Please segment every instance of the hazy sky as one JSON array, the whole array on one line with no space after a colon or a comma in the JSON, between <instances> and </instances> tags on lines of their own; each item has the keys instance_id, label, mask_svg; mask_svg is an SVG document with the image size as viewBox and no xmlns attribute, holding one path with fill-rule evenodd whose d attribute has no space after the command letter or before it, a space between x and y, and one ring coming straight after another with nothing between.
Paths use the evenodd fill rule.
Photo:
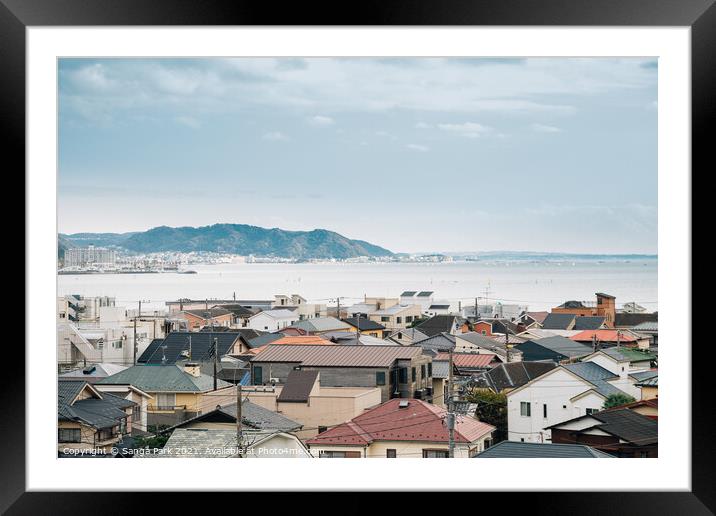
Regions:
<instances>
[{"instance_id":1,"label":"hazy sky","mask_svg":"<svg viewBox=\"0 0 716 516\"><path fill-rule=\"evenodd\" d=\"M63 233L138 231L161 225L196 226L225 222L298 230L323 228L375 243L396 252L514 250L614 253L657 252L657 63L655 59L515 59L219 58L209 59L62 59L59 66L59 229Z\"/></svg>"}]
</instances>

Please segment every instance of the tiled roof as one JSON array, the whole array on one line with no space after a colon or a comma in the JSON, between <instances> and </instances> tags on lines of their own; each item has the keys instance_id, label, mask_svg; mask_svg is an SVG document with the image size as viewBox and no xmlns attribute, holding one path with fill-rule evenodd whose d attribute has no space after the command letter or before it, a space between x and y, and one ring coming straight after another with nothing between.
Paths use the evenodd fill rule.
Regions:
<instances>
[{"instance_id":1,"label":"tiled roof","mask_svg":"<svg viewBox=\"0 0 716 516\"><path fill-rule=\"evenodd\" d=\"M98 393L84 381L60 380L58 384L58 420L73 421L78 421L95 428L110 428L118 425L121 420L127 417L124 409L137 405L135 402L107 393ZM78 400L74 399L86 388L93 392L93 397Z\"/></svg>"},{"instance_id":2,"label":"tiled roof","mask_svg":"<svg viewBox=\"0 0 716 516\"><path fill-rule=\"evenodd\" d=\"M224 308L218 306L207 309L192 309L184 310L179 313L184 313L192 315L199 318L206 319L218 317L227 315L232 314L232 312Z\"/></svg>"},{"instance_id":3,"label":"tiled roof","mask_svg":"<svg viewBox=\"0 0 716 516\"><path fill-rule=\"evenodd\" d=\"M424 349L430 349L440 351L446 351L455 348L455 336L445 332L437 334L422 340L414 342L413 345L418 346Z\"/></svg>"},{"instance_id":4,"label":"tiled roof","mask_svg":"<svg viewBox=\"0 0 716 516\"><path fill-rule=\"evenodd\" d=\"M494 361L496 355L488 353L483 354L469 353L453 353L453 364L459 368L483 368L488 367L490 363ZM449 360L449 353L440 352L432 360Z\"/></svg>"},{"instance_id":5,"label":"tiled roof","mask_svg":"<svg viewBox=\"0 0 716 516\"><path fill-rule=\"evenodd\" d=\"M644 387L658 387L658 374L657 376L653 376L640 381L634 385Z\"/></svg>"},{"instance_id":6,"label":"tiled roof","mask_svg":"<svg viewBox=\"0 0 716 516\"><path fill-rule=\"evenodd\" d=\"M277 399L278 402L297 402L304 403L309 400L309 395L318 377L319 372L314 370L292 370L287 377L282 390Z\"/></svg>"},{"instance_id":7,"label":"tiled roof","mask_svg":"<svg viewBox=\"0 0 716 516\"><path fill-rule=\"evenodd\" d=\"M141 364L173 364L180 360L186 359L191 340L191 357L193 361L202 362L210 359L209 353L213 346L213 339L217 339L220 356L228 354L233 347L235 342L241 338L241 334L234 332L171 332L163 339L154 339L136 361ZM163 363L163 357L167 359Z\"/></svg>"},{"instance_id":8,"label":"tiled roof","mask_svg":"<svg viewBox=\"0 0 716 516\"><path fill-rule=\"evenodd\" d=\"M606 317L590 316L580 316L575 319L574 330L593 330L603 327L601 326L605 323Z\"/></svg>"},{"instance_id":9,"label":"tiled roof","mask_svg":"<svg viewBox=\"0 0 716 516\"><path fill-rule=\"evenodd\" d=\"M593 428L601 430L631 444L639 446L654 444L658 442L658 424L657 420L645 416L627 408L616 408L611 410L606 410L559 423L547 428L557 428L573 421L587 418L591 418L597 421Z\"/></svg>"},{"instance_id":10,"label":"tiled roof","mask_svg":"<svg viewBox=\"0 0 716 516\"><path fill-rule=\"evenodd\" d=\"M196 377L184 371L181 365L137 365L129 368L121 372L101 380L96 383L106 385L132 385L146 392L206 392L213 389L213 377L202 373L200 376ZM217 388L223 388L233 384L217 379Z\"/></svg>"},{"instance_id":11,"label":"tiled roof","mask_svg":"<svg viewBox=\"0 0 716 516\"><path fill-rule=\"evenodd\" d=\"M399 346L349 346L335 345L315 346L295 345L291 346L275 345L269 345L253 358L251 362L282 362L295 363L313 367L388 367L393 364L395 360L408 359L419 356L423 350L419 347Z\"/></svg>"},{"instance_id":12,"label":"tiled roof","mask_svg":"<svg viewBox=\"0 0 716 516\"><path fill-rule=\"evenodd\" d=\"M650 313L633 313L617 312L615 315L615 326L629 328L644 322L658 322L658 312Z\"/></svg>"},{"instance_id":13,"label":"tiled roof","mask_svg":"<svg viewBox=\"0 0 716 516\"><path fill-rule=\"evenodd\" d=\"M297 318L296 314L293 311L285 309L273 309L269 310L266 310L259 312L250 318L255 317L259 315L267 315L271 317L276 319L289 318Z\"/></svg>"},{"instance_id":14,"label":"tiled roof","mask_svg":"<svg viewBox=\"0 0 716 516\"><path fill-rule=\"evenodd\" d=\"M638 332L642 331L647 332L658 332L658 321L646 321L636 325L631 328L632 331Z\"/></svg>"},{"instance_id":15,"label":"tiled roof","mask_svg":"<svg viewBox=\"0 0 716 516\"><path fill-rule=\"evenodd\" d=\"M656 360L657 355L644 350L621 347L619 348L609 348L601 349L600 351L618 361L624 361L635 362L651 360Z\"/></svg>"},{"instance_id":16,"label":"tiled roof","mask_svg":"<svg viewBox=\"0 0 716 516\"><path fill-rule=\"evenodd\" d=\"M307 441L308 445L362 445L378 441L420 441L448 443L448 430L444 419L448 411L421 400L396 398L388 401L354 418L349 422L330 429ZM461 443L473 442L492 432L496 427L469 417L457 418L455 426L455 441ZM406 404L405 408L400 406Z\"/></svg>"},{"instance_id":17,"label":"tiled roof","mask_svg":"<svg viewBox=\"0 0 716 516\"><path fill-rule=\"evenodd\" d=\"M429 336L434 336L444 332L450 333L453 330L455 321L455 316L449 315L436 315L422 322L414 327L423 333Z\"/></svg>"},{"instance_id":18,"label":"tiled roof","mask_svg":"<svg viewBox=\"0 0 716 516\"><path fill-rule=\"evenodd\" d=\"M379 323L363 317L359 318L354 317L350 317L342 320L353 328L358 327L360 331L376 330L384 330L386 326L384 326Z\"/></svg>"},{"instance_id":19,"label":"tiled roof","mask_svg":"<svg viewBox=\"0 0 716 516\"><path fill-rule=\"evenodd\" d=\"M280 333L267 333L259 336L252 339L248 340L248 344L249 348L257 348L271 343L285 336L284 334L279 332Z\"/></svg>"},{"instance_id":20,"label":"tiled roof","mask_svg":"<svg viewBox=\"0 0 716 516\"><path fill-rule=\"evenodd\" d=\"M568 329L576 317L577 316L573 314L563 313L551 313L543 320L542 327L544 329Z\"/></svg>"},{"instance_id":21,"label":"tiled roof","mask_svg":"<svg viewBox=\"0 0 716 516\"><path fill-rule=\"evenodd\" d=\"M502 441L479 454L474 458L615 458L610 455L585 445L569 444L535 443L510 441Z\"/></svg>"},{"instance_id":22,"label":"tiled roof","mask_svg":"<svg viewBox=\"0 0 716 516\"><path fill-rule=\"evenodd\" d=\"M579 343L565 337L559 336L554 336L535 340L534 343L545 348L570 358L576 358L589 355L594 351L591 346ZM518 344L517 349L521 348Z\"/></svg>"},{"instance_id":23,"label":"tiled roof","mask_svg":"<svg viewBox=\"0 0 716 516\"><path fill-rule=\"evenodd\" d=\"M226 458L236 456L236 431L227 429L210 429L176 428L158 455L152 456L159 458L163 457L172 458ZM256 443L268 437L275 432L269 431L259 431L245 432L245 442Z\"/></svg>"},{"instance_id":24,"label":"tiled roof","mask_svg":"<svg viewBox=\"0 0 716 516\"><path fill-rule=\"evenodd\" d=\"M511 389L519 387L555 368L556 364L552 362L527 362L521 361L501 364L490 370L482 373L471 380L477 387L489 388L495 392L500 392L505 389Z\"/></svg>"},{"instance_id":25,"label":"tiled roof","mask_svg":"<svg viewBox=\"0 0 716 516\"><path fill-rule=\"evenodd\" d=\"M544 320L549 314L549 312L545 311L540 311L538 312L527 312L526 315L530 317L534 320L539 323L542 323Z\"/></svg>"},{"instance_id":26,"label":"tiled roof","mask_svg":"<svg viewBox=\"0 0 716 516\"><path fill-rule=\"evenodd\" d=\"M612 394L627 394L621 390L608 383L606 379L614 378L615 375L606 369L593 362L580 362L578 363L563 365L563 367L595 386L595 390L606 397Z\"/></svg>"},{"instance_id":27,"label":"tiled roof","mask_svg":"<svg viewBox=\"0 0 716 516\"><path fill-rule=\"evenodd\" d=\"M294 431L301 428L302 424L288 418L281 414L267 409L248 400L242 401L242 423L252 428L262 430L270 430L287 432ZM173 426L162 431L162 433L169 432L175 428L179 428L193 422L208 418L215 414L219 413L224 415L230 420L236 421L236 402L204 413L190 419L181 422Z\"/></svg>"}]
</instances>

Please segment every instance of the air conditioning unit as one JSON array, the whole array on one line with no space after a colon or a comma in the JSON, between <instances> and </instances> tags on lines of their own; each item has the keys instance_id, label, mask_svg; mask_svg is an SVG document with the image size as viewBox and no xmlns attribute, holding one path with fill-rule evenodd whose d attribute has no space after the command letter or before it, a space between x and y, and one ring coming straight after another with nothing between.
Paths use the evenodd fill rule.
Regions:
<instances>
[{"instance_id":1,"label":"air conditioning unit","mask_svg":"<svg viewBox=\"0 0 716 516\"><path fill-rule=\"evenodd\" d=\"M270 383L275 384L279 383L279 378L270 378Z\"/></svg>"}]
</instances>

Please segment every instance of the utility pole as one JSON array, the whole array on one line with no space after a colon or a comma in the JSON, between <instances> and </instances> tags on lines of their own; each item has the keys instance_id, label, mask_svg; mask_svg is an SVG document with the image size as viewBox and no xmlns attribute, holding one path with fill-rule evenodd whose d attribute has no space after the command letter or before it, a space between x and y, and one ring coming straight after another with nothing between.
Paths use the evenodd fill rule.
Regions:
<instances>
[{"instance_id":1,"label":"utility pole","mask_svg":"<svg viewBox=\"0 0 716 516\"><path fill-rule=\"evenodd\" d=\"M454 458L455 444L454 438L455 420L453 397L453 350L449 349L449 365L448 388L448 404L447 423L449 435L449 458Z\"/></svg>"},{"instance_id":2,"label":"utility pole","mask_svg":"<svg viewBox=\"0 0 716 516\"><path fill-rule=\"evenodd\" d=\"M617 351L620 347L620 341L621 331L619 330L617 330L616 335L616 345Z\"/></svg>"},{"instance_id":3,"label":"utility pole","mask_svg":"<svg viewBox=\"0 0 716 516\"><path fill-rule=\"evenodd\" d=\"M138 352L137 345L137 316L135 315L133 323L133 365L136 366L137 364L137 350ZM139 313L141 313L141 301L139 301Z\"/></svg>"},{"instance_id":4,"label":"utility pole","mask_svg":"<svg viewBox=\"0 0 716 516\"><path fill-rule=\"evenodd\" d=\"M237 458L243 458L242 441L243 441L242 437L242 388L241 383L237 383L237 406L236 413L237 429L236 427L237 435Z\"/></svg>"},{"instance_id":5,"label":"utility pole","mask_svg":"<svg viewBox=\"0 0 716 516\"><path fill-rule=\"evenodd\" d=\"M190 334L188 338L189 342L189 356L188 358L191 363L192 357L192 347L191 336Z\"/></svg>"},{"instance_id":6,"label":"utility pole","mask_svg":"<svg viewBox=\"0 0 716 516\"><path fill-rule=\"evenodd\" d=\"M474 301L475 301L474 310L474 314L476 322L478 319L478 298L476 297Z\"/></svg>"},{"instance_id":7,"label":"utility pole","mask_svg":"<svg viewBox=\"0 0 716 516\"><path fill-rule=\"evenodd\" d=\"M213 390L216 391L218 387L217 384L218 357L218 339L215 337L213 337L214 352L213 381Z\"/></svg>"},{"instance_id":8,"label":"utility pole","mask_svg":"<svg viewBox=\"0 0 716 516\"><path fill-rule=\"evenodd\" d=\"M340 320L340 297L337 297L337 313L336 318Z\"/></svg>"}]
</instances>

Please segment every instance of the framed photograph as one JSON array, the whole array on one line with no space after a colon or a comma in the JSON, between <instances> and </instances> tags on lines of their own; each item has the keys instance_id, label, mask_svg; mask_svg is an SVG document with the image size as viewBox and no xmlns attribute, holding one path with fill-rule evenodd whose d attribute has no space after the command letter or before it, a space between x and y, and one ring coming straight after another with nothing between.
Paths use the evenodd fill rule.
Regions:
<instances>
[{"instance_id":1,"label":"framed photograph","mask_svg":"<svg viewBox=\"0 0 716 516\"><path fill-rule=\"evenodd\" d=\"M692 360L691 242L692 170L707 167L707 120L714 119L716 8L713 1L497 2L397 2L363 5L351 20L330 5L272 10L254 3L151 2L151 6L104 0L91 3L2 0L0 7L1 102L10 150L25 171L27 247L25 360L8 367L14 386L3 399L14 424L6 424L2 508L10 514L40 513L52 495L63 502L53 512L112 512L131 505L122 491L530 491L551 514L598 513L607 501L615 512L713 514L714 498L707 403L706 360ZM500 494L482 503L500 507Z\"/></svg>"}]
</instances>

